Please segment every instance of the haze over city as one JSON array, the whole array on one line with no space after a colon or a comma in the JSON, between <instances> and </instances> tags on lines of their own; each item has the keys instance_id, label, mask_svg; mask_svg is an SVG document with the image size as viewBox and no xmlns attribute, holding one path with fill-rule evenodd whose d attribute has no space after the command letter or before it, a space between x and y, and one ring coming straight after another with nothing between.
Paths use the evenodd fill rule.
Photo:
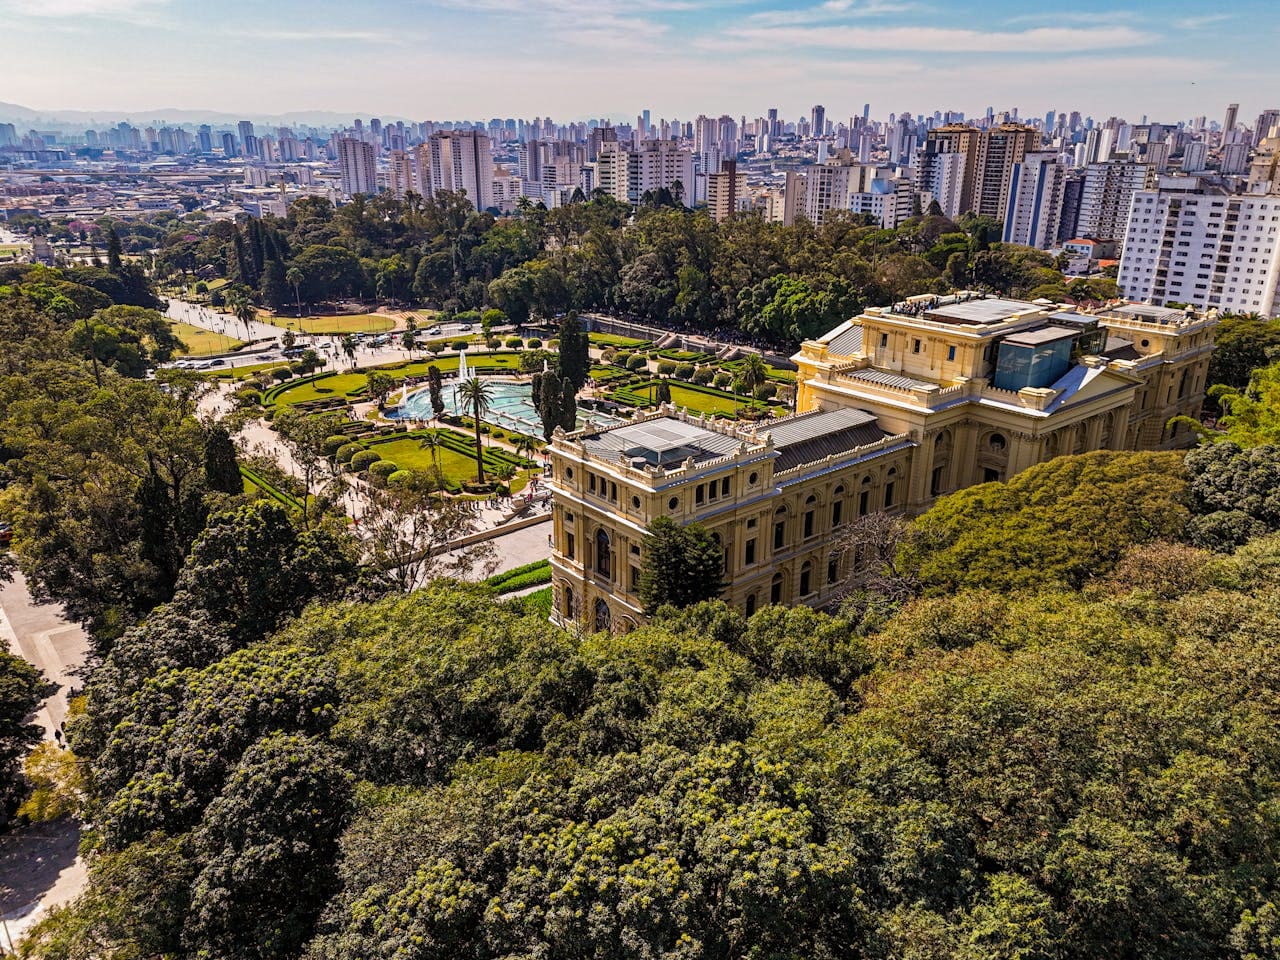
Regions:
<instances>
[{"instance_id":1,"label":"haze over city","mask_svg":"<svg viewBox=\"0 0 1280 960\"><path fill-rule=\"evenodd\" d=\"M111 116L161 108L225 111L257 116L316 110L400 116L630 116L640 101L672 116L712 110L751 114L766 102L799 112L810 103L883 103L884 109L981 111L988 105L1039 111L1070 98L1073 110L1186 118L1235 99L1251 110L1249 91L1265 91L1278 35L1273 4L1252 0L1209 8L1187 0L1158 4L1075 3L1069 9L1035 8L1009 0L986 3L919 3L885 0L805 2L642 0L555 0L532 7L512 0L449 0L408 3L200 2L177 0L0 0L0 16L8 41L2 99L47 112L85 108Z\"/></svg>"}]
</instances>

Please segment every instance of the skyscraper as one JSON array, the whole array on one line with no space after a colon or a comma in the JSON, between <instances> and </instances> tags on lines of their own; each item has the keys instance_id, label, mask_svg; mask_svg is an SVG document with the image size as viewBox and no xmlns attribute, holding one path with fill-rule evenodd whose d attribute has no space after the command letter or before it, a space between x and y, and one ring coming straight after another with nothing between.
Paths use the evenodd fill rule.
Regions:
<instances>
[{"instance_id":1,"label":"skyscraper","mask_svg":"<svg viewBox=\"0 0 1280 960\"><path fill-rule=\"evenodd\" d=\"M433 194L442 190L465 193L472 205L480 211L493 207L493 187L494 169L491 141L485 133L474 130L437 131L428 141L429 170Z\"/></svg>"},{"instance_id":2,"label":"skyscraper","mask_svg":"<svg viewBox=\"0 0 1280 960\"><path fill-rule=\"evenodd\" d=\"M1068 169L1055 152L1027 152L1022 161L1014 165L1002 241L1007 243L1044 248L1052 247L1057 241Z\"/></svg>"},{"instance_id":3,"label":"skyscraper","mask_svg":"<svg viewBox=\"0 0 1280 960\"><path fill-rule=\"evenodd\" d=\"M340 170L342 192L348 196L359 194L373 195L377 193L376 165L374 147L367 142L353 138L340 138L337 142L338 161Z\"/></svg>"},{"instance_id":4,"label":"skyscraper","mask_svg":"<svg viewBox=\"0 0 1280 960\"><path fill-rule=\"evenodd\" d=\"M1233 103L1228 105L1224 121L1223 130L1224 135L1233 131L1236 125L1239 107L1239 103Z\"/></svg>"},{"instance_id":5,"label":"skyscraper","mask_svg":"<svg viewBox=\"0 0 1280 960\"><path fill-rule=\"evenodd\" d=\"M812 136L817 137L825 136L826 131L825 108L821 105L814 105L811 111L811 120Z\"/></svg>"}]
</instances>

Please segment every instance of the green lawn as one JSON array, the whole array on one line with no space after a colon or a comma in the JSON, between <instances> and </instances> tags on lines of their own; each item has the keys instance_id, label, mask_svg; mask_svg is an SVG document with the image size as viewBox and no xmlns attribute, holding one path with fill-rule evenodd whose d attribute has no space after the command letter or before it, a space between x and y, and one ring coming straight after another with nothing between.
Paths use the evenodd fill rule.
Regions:
<instances>
[{"instance_id":1,"label":"green lawn","mask_svg":"<svg viewBox=\"0 0 1280 960\"><path fill-rule=\"evenodd\" d=\"M601 333L589 333L589 341L591 345L601 347L611 347L623 349L632 349L649 345L651 341L644 340L617 335Z\"/></svg>"},{"instance_id":2,"label":"green lawn","mask_svg":"<svg viewBox=\"0 0 1280 960\"><path fill-rule=\"evenodd\" d=\"M265 370L269 370L288 365L288 361L276 361L263 363L246 365L233 368L222 367L204 371L197 371L200 375L216 379L227 380L246 380Z\"/></svg>"},{"instance_id":3,"label":"green lawn","mask_svg":"<svg viewBox=\"0 0 1280 960\"><path fill-rule=\"evenodd\" d=\"M299 319L283 315L277 316L263 311L258 315L261 321L288 329L298 330L303 333L325 335L359 333L377 333L392 330L396 323L392 317L381 314L337 315L304 317Z\"/></svg>"},{"instance_id":4,"label":"green lawn","mask_svg":"<svg viewBox=\"0 0 1280 960\"><path fill-rule=\"evenodd\" d=\"M669 383L673 403L680 408L688 407L691 412L701 412L709 414L734 414L737 407L745 405L748 401L744 399L736 398L728 394L712 394L694 390L675 382Z\"/></svg>"},{"instance_id":5,"label":"green lawn","mask_svg":"<svg viewBox=\"0 0 1280 960\"><path fill-rule=\"evenodd\" d=\"M366 372L329 374L314 381L286 388L275 399L276 405L290 405L323 397L341 396L362 389L367 381ZM435 365L444 373L457 372L459 359L457 354L437 359L422 359L392 366L384 366L375 368L390 375L394 379L398 381L408 376L426 377L429 366ZM519 371L519 355L511 351L491 354L483 353L468 357L469 367L473 369L504 370Z\"/></svg>"},{"instance_id":6,"label":"green lawn","mask_svg":"<svg viewBox=\"0 0 1280 960\"><path fill-rule=\"evenodd\" d=\"M184 343L184 348L176 352L181 355L198 357L229 352L245 345L243 341L179 321L171 321L170 330Z\"/></svg>"},{"instance_id":7,"label":"green lawn","mask_svg":"<svg viewBox=\"0 0 1280 960\"><path fill-rule=\"evenodd\" d=\"M431 451L416 438L407 437L369 446L384 459L393 461L401 469L428 470L433 464ZM442 446L437 448L437 452L440 468L447 479L457 482L473 481L477 475L474 457L468 457Z\"/></svg>"}]
</instances>

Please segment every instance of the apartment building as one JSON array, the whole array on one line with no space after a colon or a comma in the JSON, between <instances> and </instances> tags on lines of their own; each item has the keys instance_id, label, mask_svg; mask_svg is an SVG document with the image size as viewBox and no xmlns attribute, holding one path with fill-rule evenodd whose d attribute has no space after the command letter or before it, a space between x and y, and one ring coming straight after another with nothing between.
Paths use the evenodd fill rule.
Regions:
<instances>
[{"instance_id":1,"label":"apartment building","mask_svg":"<svg viewBox=\"0 0 1280 960\"><path fill-rule=\"evenodd\" d=\"M1074 235L1082 237L1121 240L1126 236L1130 208L1135 194L1154 185L1159 177L1151 164L1126 160L1115 160L1087 165L1085 171Z\"/></svg>"},{"instance_id":2,"label":"apartment building","mask_svg":"<svg viewBox=\"0 0 1280 960\"><path fill-rule=\"evenodd\" d=\"M1070 168L1054 152L1030 152L1014 167L1009 192L1009 205L1004 218L1003 242L1046 249L1055 246L1059 240L1065 190Z\"/></svg>"},{"instance_id":3,"label":"apartment building","mask_svg":"<svg viewBox=\"0 0 1280 960\"><path fill-rule=\"evenodd\" d=\"M720 171L707 175L707 209L712 218L718 223L729 219L738 213L750 208L751 200L749 193L746 172L738 172L736 161L728 160L723 162Z\"/></svg>"},{"instance_id":4,"label":"apartment building","mask_svg":"<svg viewBox=\"0 0 1280 960\"><path fill-rule=\"evenodd\" d=\"M1280 317L1280 194L1233 194L1221 185L1194 178L1167 178L1155 189L1135 193L1117 282L1123 297L1157 304L1178 303L1209 309Z\"/></svg>"},{"instance_id":5,"label":"apartment building","mask_svg":"<svg viewBox=\"0 0 1280 960\"><path fill-rule=\"evenodd\" d=\"M371 144L352 138L340 138L337 142L337 153L342 193L349 197L359 194L372 195L378 193L375 153Z\"/></svg>"},{"instance_id":6,"label":"apartment building","mask_svg":"<svg viewBox=\"0 0 1280 960\"><path fill-rule=\"evenodd\" d=\"M650 140L642 143L638 148L630 149L615 143L603 143L595 168L596 186L621 201L637 206L645 195L665 188L678 196L684 206L693 206L694 166L692 153L678 147L675 141Z\"/></svg>"}]
</instances>

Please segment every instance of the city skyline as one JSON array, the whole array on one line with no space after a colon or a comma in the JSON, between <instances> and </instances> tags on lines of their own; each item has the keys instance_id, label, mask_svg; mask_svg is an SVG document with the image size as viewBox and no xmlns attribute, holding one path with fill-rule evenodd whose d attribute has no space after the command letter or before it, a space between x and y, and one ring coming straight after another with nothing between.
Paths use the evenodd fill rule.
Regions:
<instances>
[{"instance_id":1,"label":"city skyline","mask_svg":"<svg viewBox=\"0 0 1280 960\"><path fill-rule=\"evenodd\" d=\"M234 0L211 9L182 0L0 0L0 16L18 41L8 52L5 100L51 116L75 110L123 117L131 113L282 115L315 112L392 116L478 118L495 116L626 117L642 107L681 119L712 109L751 116L772 105L792 119L821 102L832 120L872 102L874 115L949 109L977 115L990 106L1036 116L1049 108L1177 121L1202 113L1215 118L1226 102L1241 102L1243 116L1260 107L1274 78L1269 53L1278 31L1261 0L1224 3L1210 13L1186 0L1164 4L1158 12L1099 3L1078 4L1069 11L1030 12L1010 1L943 7L893 0L806 2L643 0L633 2L552 0L533 16L511 0L439 0L407 6L377 1L351 6L275 4L267 11Z\"/></svg>"}]
</instances>

